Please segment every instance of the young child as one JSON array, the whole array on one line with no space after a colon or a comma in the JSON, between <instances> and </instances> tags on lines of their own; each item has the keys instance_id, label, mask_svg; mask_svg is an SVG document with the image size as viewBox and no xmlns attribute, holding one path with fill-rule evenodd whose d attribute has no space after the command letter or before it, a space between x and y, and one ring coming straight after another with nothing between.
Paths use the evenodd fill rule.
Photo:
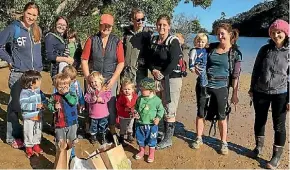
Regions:
<instances>
[{"instance_id":1,"label":"young child","mask_svg":"<svg viewBox=\"0 0 290 170\"><path fill-rule=\"evenodd\" d=\"M126 145L124 141L124 137L127 133L127 140L131 143L134 139L132 133L133 135L133 129L134 121L133 114L135 109L135 105L138 97L137 93L135 91L135 84L129 79L125 79L122 81L121 88L122 92L120 94L117 99L116 107L117 109L117 113L120 118L120 142L123 146L127 146Z\"/></svg>"},{"instance_id":2,"label":"young child","mask_svg":"<svg viewBox=\"0 0 290 170\"><path fill-rule=\"evenodd\" d=\"M201 100L205 100L209 97L206 91L206 86L208 83L207 75L206 75L207 55L208 55L206 49L208 46L208 36L204 33L198 33L194 39L194 44L195 48L191 49L189 55L189 68L191 72L195 72L195 68L198 68L200 74L197 79L196 88L196 96L198 103L201 101ZM197 149L203 144L201 136L197 136L196 140L192 143L192 148ZM197 116L196 119L196 125L197 131L200 130L203 124L204 118L201 118ZM197 112L198 112L205 107L202 106L199 107L199 104L198 105L198 109Z\"/></svg>"},{"instance_id":3,"label":"young child","mask_svg":"<svg viewBox=\"0 0 290 170\"><path fill-rule=\"evenodd\" d=\"M108 104L107 104L111 97L111 91L109 90L105 90L103 86L104 86L104 79L100 72L92 72L89 76L88 81L89 79L89 86L85 95L85 100L89 105L90 128L91 142L93 144L97 142L98 138L100 139L100 143L102 144L107 143L106 136L106 130L108 126L108 117L109 115Z\"/></svg>"},{"instance_id":4,"label":"young child","mask_svg":"<svg viewBox=\"0 0 290 170\"><path fill-rule=\"evenodd\" d=\"M147 162L149 163L154 161L154 157L155 149L157 142L158 125L161 118L163 117L165 110L159 97L155 95L155 81L151 78L144 78L140 83L141 92L141 96L137 100L135 107L136 110L135 117L137 119L136 128L136 136L139 147L139 153L135 155L135 159L142 159L145 153L145 146L148 145L149 147L149 154Z\"/></svg>"},{"instance_id":5,"label":"young child","mask_svg":"<svg viewBox=\"0 0 290 170\"><path fill-rule=\"evenodd\" d=\"M21 78L22 89L20 95L20 104L22 112L24 123L24 145L25 143L27 157L30 158L34 154L39 154L43 152L39 145L40 145L42 133L42 110L47 103L47 101L44 95L40 90L41 82L41 75L38 71L30 70L24 73Z\"/></svg>"},{"instance_id":6,"label":"young child","mask_svg":"<svg viewBox=\"0 0 290 170\"><path fill-rule=\"evenodd\" d=\"M73 147L77 137L76 135L78 126L78 116L77 105L78 99L76 93L69 90L70 88L71 80L69 76L66 74L60 73L55 76L54 81L54 85L57 90L57 92L53 94L52 95L50 99L48 107L51 112L55 114L54 118L55 132L55 138L57 150L64 147L65 145L67 150Z\"/></svg>"}]
</instances>

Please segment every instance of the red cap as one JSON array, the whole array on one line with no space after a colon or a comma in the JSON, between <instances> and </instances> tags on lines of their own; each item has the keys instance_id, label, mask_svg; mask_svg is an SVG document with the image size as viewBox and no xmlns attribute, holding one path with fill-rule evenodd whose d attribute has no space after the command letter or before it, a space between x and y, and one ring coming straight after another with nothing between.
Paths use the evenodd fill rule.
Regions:
<instances>
[{"instance_id":1,"label":"red cap","mask_svg":"<svg viewBox=\"0 0 290 170\"><path fill-rule=\"evenodd\" d=\"M113 26L114 22L114 17L112 15L108 14L103 14L102 16L101 14L100 24L107 24Z\"/></svg>"}]
</instances>

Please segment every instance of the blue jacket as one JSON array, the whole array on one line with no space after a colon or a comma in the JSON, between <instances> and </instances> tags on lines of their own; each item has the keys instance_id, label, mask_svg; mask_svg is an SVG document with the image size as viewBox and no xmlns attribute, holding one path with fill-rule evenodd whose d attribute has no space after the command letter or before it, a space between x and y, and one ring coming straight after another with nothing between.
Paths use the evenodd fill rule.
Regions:
<instances>
[{"instance_id":1,"label":"blue jacket","mask_svg":"<svg viewBox=\"0 0 290 170\"><path fill-rule=\"evenodd\" d=\"M34 43L33 38L32 31L24 27L20 21L14 21L13 23L8 26L3 30L0 33L0 58L5 61L11 64L12 64L13 69L16 71L24 72L28 70L33 70L42 71L43 66L42 63L41 48L41 44L40 42L36 43ZM11 47L11 52L7 51L7 46Z\"/></svg>"},{"instance_id":2,"label":"blue jacket","mask_svg":"<svg viewBox=\"0 0 290 170\"><path fill-rule=\"evenodd\" d=\"M57 62L56 61L57 56L64 56L65 46L66 48L66 43L64 39L60 36L54 33L49 32L45 37L45 48L46 56L49 61L51 61L52 65L51 72L51 77L55 76L58 72L58 67L59 63Z\"/></svg>"},{"instance_id":3,"label":"blue jacket","mask_svg":"<svg viewBox=\"0 0 290 170\"><path fill-rule=\"evenodd\" d=\"M23 119L29 119L39 115L40 111L41 110L37 108L37 104L41 104L42 103L47 105L48 104L48 100L47 102L46 98L40 89L37 89L33 91L30 89L22 89L20 95L20 104L22 112Z\"/></svg>"}]
</instances>

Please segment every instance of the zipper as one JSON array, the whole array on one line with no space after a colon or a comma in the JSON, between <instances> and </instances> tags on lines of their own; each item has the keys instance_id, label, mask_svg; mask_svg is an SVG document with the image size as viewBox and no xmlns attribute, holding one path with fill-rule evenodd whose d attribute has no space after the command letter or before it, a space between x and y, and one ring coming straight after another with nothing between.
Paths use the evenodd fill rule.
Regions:
<instances>
[{"instance_id":1,"label":"zipper","mask_svg":"<svg viewBox=\"0 0 290 170\"><path fill-rule=\"evenodd\" d=\"M268 87L268 91L269 91L271 86L271 82L273 78L274 73L272 72L274 72L274 68L272 68L276 65L277 61L277 57L276 54L277 56L277 51L275 51L275 53L273 61L273 67L271 67L269 71L271 71L271 75Z\"/></svg>"},{"instance_id":2,"label":"zipper","mask_svg":"<svg viewBox=\"0 0 290 170\"><path fill-rule=\"evenodd\" d=\"M31 42L31 49L32 63L32 70L34 70L33 64L34 60L33 51L33 44L34 46L33 41L31 37L30 30L28 30L29 35Z\"/></svg>"}]
</instances>

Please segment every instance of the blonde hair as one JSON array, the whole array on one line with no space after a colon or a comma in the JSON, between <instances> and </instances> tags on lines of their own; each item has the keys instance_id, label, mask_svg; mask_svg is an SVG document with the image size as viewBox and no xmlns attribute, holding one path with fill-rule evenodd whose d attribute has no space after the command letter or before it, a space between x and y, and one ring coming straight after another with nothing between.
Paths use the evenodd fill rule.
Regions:
<instances>
[{"instance_id":1,"label":"blonde hair","mask_svg":"<svg viewBox=\"0 0 290 170\"><path fill-rule=\"evenodd\" d=\"M75 80L77 76L77 71L73 66L69 65L65 67L64 67L62 71L63 74L67 74L70 78L71 80Z\"/></svg>"},{"instance_id":2,"label":"blonde hair","mask_svg":"<svg viewBox=\"0 0 290 170\"><path fill-rule=\"evenodd\" d=\"M185 43L185 39L183 35L180 33L176 33L175 36L178 37L179 41L181 45Z\"/></svg>"},{"instance_id":3,"label":"blonde hair","mask_svg":"<svg viewBox=\"0 0 290 170\"><path fill-rule=\"evenodd\" d=\"M95 78L101 81L102 86L103 85L105 80L101 73L97 71L93 71L89 76L90 80L91 78Z\"/></svg>"},{"instance_id":4,"label":"blonde hair","mask_svg":"<svg viewBox=\"0 0 290 170\"><path fill-rule=\"evenodd\" d=\"M209 39L207 34L203 33L198 33L195 37L193 42L195 47L196 46L198 45L196 45L198 40L207 40L207 42L205 48L208 48L209 46Z\"/></svg>"},{"instance_id":5,"label":"blonde hair","mask_svg":"<svg viewBox=\"0 0 290 170\"><path fill-rule=\"evenodd\" d=\"M124 78L121 83L121 89L122 89L128 85L131 85L134 90L136 89L135 84L132 80L128 78Z\"/></svg>"},{"instance_id":6,"label":"blonde hair","mask_svg":"<svg viewBox=\"0 0 290 170\"><path fill-rule=\"evenodd\" d=\"M71 83L71 77L70 79L69 75L62 73L60 73L55 76L54 77L53 83L56 88L60 86L61 85L66 85Z\"/></svg>"}]
</instances>

